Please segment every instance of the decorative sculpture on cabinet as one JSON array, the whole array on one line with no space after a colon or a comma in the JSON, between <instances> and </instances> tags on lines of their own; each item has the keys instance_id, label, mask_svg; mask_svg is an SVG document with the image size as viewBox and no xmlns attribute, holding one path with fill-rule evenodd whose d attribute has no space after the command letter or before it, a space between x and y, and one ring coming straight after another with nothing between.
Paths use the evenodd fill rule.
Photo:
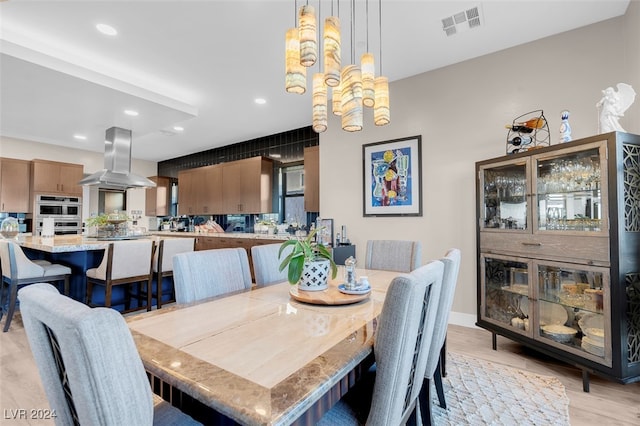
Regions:
<instances>
[{"instance_id":1,"label":"decorative sculpture on cabinet","mask_svg":"<svg viewBox=\"0 0 640 426\"><path fill-rule=\"evenodd\" d=\"M619 123L619 119L624 116L624 112L633 104L636 94L632 86L625 83L617 83L617 92L614 88L609 87L602 91L603 98L595 105L599 110L599 133L605 133L613 131L625 131Z\"/></svg>"}]
</instances>

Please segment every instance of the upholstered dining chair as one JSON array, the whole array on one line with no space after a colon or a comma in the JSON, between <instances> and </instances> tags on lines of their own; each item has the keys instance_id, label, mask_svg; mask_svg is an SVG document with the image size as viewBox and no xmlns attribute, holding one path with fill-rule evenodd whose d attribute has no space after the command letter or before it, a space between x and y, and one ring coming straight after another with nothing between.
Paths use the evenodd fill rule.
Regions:
<instances>
[{"instance_id":1,"label":"upholstered dining chair","mask_svg":"<svg viewBox=\"0 0 640 426\"><path fill-rule=\"evenodd\" d=\"M287 281L287 269L279 270L280 263L292 250L294 246L286 246L281 257L279 257L280 243L250 247L252 256L254 273L256 286L260 287L285 281Z\"/></svg>"},{"instance_id":2,"label":"upholstered dining chair","mask_svg":"<svg viewBox=\"0 0 640 426\"><path fill-rule=\"evenodd\" d=\"M161 239L157 245L154 253L153 264L153 273L156 284L155 290L148 294L147 306L152 306L152 298L155 297L157 301L157 309L162 308L163 288L163 279L166 277L171 277L170 298L168 302L175 302L175 293L173 281L173 258L176 254L195 251L195 238L181 238L175 238Z\"/></svg>"},{"instance_id":3,"label":"upholstered dining chair","mask_svg":"<svg viewBox=\"0 0 640 426\"><path fill-rule=\"evenodd\" d=\"M21 289L18 295L20 302L25 329L51 409L56 411L56 425L195 425L200 424L152 393L145 370L126 322L117 311L105 308L91 308L59 293L53 286L41 282Z\"/></svg>"},{"instance_id":4,"label":"upholstered dining chair","mask_svg":"<svg viewBox=\"0 0 640 426\"><path fill-rule=\"evenodd\" d=\"M431 344L433 326L442 279L444 265L439 261L433 261L420 268L418 273L402 274L393 279L387 291L375 336L374 351L376 365L373 386L365 380L356 386L328 412L320 420L320 425L340 425L363 424L366 417L366 424L372 426L415 424L417 420L418 397L426 363L420 363L420 357ZM364 407L348 404L354 401L364 405ZM367 415L366 413L368 402L371 406Z\"/></svg>"},{"instance_id":5,"label":"upholstered dining chair","mask_svg":"<svg viewBox=\"0 0 640 426\"><path fill-rule=\"evenodd\" d=\"M444 258L439 259L444 265L444 270L441 291L437 306L437 312L434 324L432 344L429 348L426 357L425 375L419 397L423 425L429 425L433 424L432 418L431 384L432 379L435 386L440 406L446 410L446 403L442 381L442 371L446 357L446 348L445 343L449 316L451 309L455 292L461 259L461 251L454 248L447 251Z\"/></svg>"},{"instance_id":6,"label":"upholstered dining chair","mask_svg":"<svg viewBox=\"0 0 640 426\"><path fill-rule=\"evenodd\" d=\"M370 269L387 270L408 273L419 267L421 264L422 249L420 241L396 240L367 240L365 263L365 268Z\"/></svg>"},{"instance_id":7,"label":"upholstered dining chair","mask_svg":"<svg viewBox=\"0 0 640 426\"><path fill-rule=\"evenodd\" d=\"M173 259L176 302L180 304L196 302L203 299L241 290L247 290L251 288L252 282L247 252L244 248L223 248L176 254Z\"/></svg>"},{"instance_id":8,"label":"upholstered dining chair","mask_svg":"<svg viewBox=\"0 0 640 426\"><path fill-rule=\"evenodd\" d=\"M107 308L112 306L112 291L114 286L127 285L127 290L125 294L125 311L129 310L130 293L128 289L132 284L141 283L145 286L145 290L150 293L152 277L151 271L154 242L149 239L129 240L111 242L106 249L99 267L86 270L87 285L86 304L93 307L93 295L94 285L105 286L105 293L104 304ZM151 304L146 304L147 311L151 310Z\"/></svg>"},{"instance_id":9,"label":"upholstered dining chair","mask_svg":"<svg viewBox=\"0 0 640 426\"><path fill-rule=\"evenodd\" d=\"M5 240L0 240L0 265L2 269L2 282L0 288L0 319L2 318L6 303L7 307L7 315L3 331L8 332L15 311L17 299L17 292L20 287L31 284L41 282L63 282L64 287L63 291L67 296L69 293L69 278L72 272L70 268L66 266L58 264L53 264L47 261L31 261L24 253L21 247L17 244L11 241ZM8 284L7 295L8 299L5 303L4 294L4 285Z\"/></svg>"}]
</instances>

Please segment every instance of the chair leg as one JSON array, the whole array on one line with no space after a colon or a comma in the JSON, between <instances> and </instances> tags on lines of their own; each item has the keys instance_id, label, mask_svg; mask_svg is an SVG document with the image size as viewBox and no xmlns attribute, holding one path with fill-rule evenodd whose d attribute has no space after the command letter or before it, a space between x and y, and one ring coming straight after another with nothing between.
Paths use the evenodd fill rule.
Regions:
<instances>
[{"instance_id":1,"label":"chair leg","mask_svg":"<svg viewBox=\"0 0 640 426\"><path fill-rule=\"evenodd\" d=\"M420 409L422 424L425 426L429 426L433 424L432 415L432 406L430 390L430 381L426 377L423 381L422 387L419 394L419 399Z\"/></svg>"},{"instance_id":2,"label":"chair leg","mask_svg":"<svg viewBox=\"0 0 640 426\"><path fill-rule=\"evenodd\" d=\"M161 309L162 305L162 290L163 278L158 274L156 278L156 291L157 309Z\"/></svg>"},{"instance_id":3,"label":"chair leg","mask_svg":"<svg viewBox=\"0 0 640 426\"><path fill-rule=\"evenodd\" d=\"M440 359L439 363L434 373L434 382L440 406L444 409L446 409L446 402L444 393L441 373L440 368Z\"/></svg>"},{"instance_id":4,"label":"chair leg","mask_svg":"<svg viewBox=\"0 0 640 426\"><path fill-rule=\"evenodd\" d=\"M152 277L148 277L150 278L147 281L147 311L151 311L152 305Z\"/></svg>"},{"instance_id":5,"label":"chair leg","mask_svg":"<svg viewBox=\"0 0 640 426\"><path fill-rule=\"evenodd\" d=\"M92 301L93 285L92 281L88 280L87 279L86 291L86 295L85 300L86 300L85 304L89 306L93 305L92 304Z\"/></svg>"},{"instance_id":6,"label":"chair leg","mask_svg":"<svg viewBox=\"0 0 640 426\"><path fill-rule=\"evenodd\" d=\"M445 334L445 339L441 348L439 361L441 370L441 374L442 378L447 376L446 369L446 336Z\"/></svg>"},{"instance_id":7,"label":"chair leg","mask_svg":"<svg viewBox=\"0 0 640 426\"><path fill-rule=\"evenodd\" d=\"M107 282L105 286L105 307L111 307L112 287L111 283L109 282Z\"/></svg>"},{"instance_id":8,"label":"chair leg","mask_svg":"<svg viewBox=\"0 0 640 426\"><path fill-rule=\"evenodd\" d=\"M10 325L14 313L17 296L17 284L10 283L9 288L9 302L6 321L2 332L8 332Z\"/></svg>"},{"instance_id":9,"label":"chair leg","mask_svg":"<svg viewBox=\"0 0 640 426\"><path fill-rule=\"evenodd\" d=\"M66 275L64 281L64 294L65 296L69 296L70 294L70 284L69 275Z\"/></svg>"}]
</instances>

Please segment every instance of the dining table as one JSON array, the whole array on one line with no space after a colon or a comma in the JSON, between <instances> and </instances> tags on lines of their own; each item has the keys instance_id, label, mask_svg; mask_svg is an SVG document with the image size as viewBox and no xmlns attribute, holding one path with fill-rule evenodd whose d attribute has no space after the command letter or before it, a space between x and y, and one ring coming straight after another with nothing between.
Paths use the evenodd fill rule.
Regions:
<instances>
[{"instance_id":1,"label":"dining table","mask_svg":"<svg viewBox=\"0 0 640 426\"><path fill-rule=\"evenodd\" d=\"M315 292L302 291L287 282L236 292L191 304L164 306L159 310L128 316L127 321L154 392L205 424L279 425L314 424L346 393L373 362L374 335L388 286L398 272L357 269L355 274L367 277L372 291L362 294L346 294L340 291L342 270L335 279L330 279L328 289Z\"/></svg>"}]
</instances>

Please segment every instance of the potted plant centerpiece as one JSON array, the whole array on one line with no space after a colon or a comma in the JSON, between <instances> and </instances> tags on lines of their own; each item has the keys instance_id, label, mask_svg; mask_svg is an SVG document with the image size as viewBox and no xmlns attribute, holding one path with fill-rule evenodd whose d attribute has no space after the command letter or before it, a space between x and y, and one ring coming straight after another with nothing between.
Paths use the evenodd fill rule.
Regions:
<instances>
[{"instance_id":1,"label":"potted plant centerpiece","mask_svg":"<svg viewBox=\"0 0 640 426\"><path fill-rule=\"evenodd\" d=\"M281 258L287 247L292 247L290 253L282 260L279 270L281 271L288 266L288 281L292 284L298 284L300 290L311 291L325 290L328 286L328 281L329 269L332 273L332 278L335 278L337 274L337 266L333 260L331 252L323 245L317 243L314 239L318 229L314 229L307 236L303 238L287 240L281 246L279 252L279 258Z\"/></svg>"}]
</instances>

